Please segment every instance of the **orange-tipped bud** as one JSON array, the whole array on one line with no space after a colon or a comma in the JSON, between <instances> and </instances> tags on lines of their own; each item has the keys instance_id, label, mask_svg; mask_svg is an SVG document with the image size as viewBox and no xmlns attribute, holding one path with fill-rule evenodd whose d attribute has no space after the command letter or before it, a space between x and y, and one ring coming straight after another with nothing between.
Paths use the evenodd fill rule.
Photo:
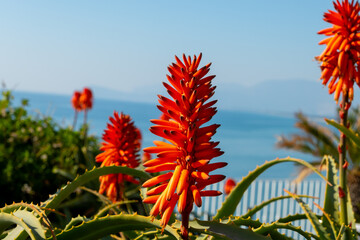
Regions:
<instances>
[{"instance_id":1,"label":"orange-tipped bud","mask_svg":"<svg viewBox=\"0 0 360 240\"><path fill-rule=\"evenodd\" d=\"M203 206L202 205L202 202L200 193L196 186L194 185L193 184L190 188L190 189L192 193L195 204L199 207Z\"/></svg>"},{"instance_id":2,"label":"orange-tipped bud","mask_svg":"<svg viewBox=\"0 0 360 240\"><path fill-rule=\"evenodd\" d=\"M158 199L160 196L161 195L155 195L153 196L149 196L143 200L143 203L154 204L155 204Z\"/></svg>"},{"instance_id":3,"label":"orange-tipped bud","mask_svg":"<svg viewBox=\"0 0 360 240\"><path fill-rule=\"evenodd\" d=\"M143 183L142 187L150 187L154 186L159 183L163 182L170 179L174 173L170 172L168 173L154 177L150 179Z\"/></svg>"}]
</instances>

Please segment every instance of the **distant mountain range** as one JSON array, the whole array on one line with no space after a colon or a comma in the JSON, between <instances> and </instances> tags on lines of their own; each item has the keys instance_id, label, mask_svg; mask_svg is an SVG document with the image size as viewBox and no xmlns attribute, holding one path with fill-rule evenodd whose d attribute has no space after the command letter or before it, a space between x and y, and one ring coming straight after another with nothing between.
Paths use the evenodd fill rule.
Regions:
<instances>
[{"instance_id":1,"label":"distant mountain range","mask_svg":"<svg viewBox=\"0 0 360 240\"><path fill-rule=\"evenodd\" d=\"M287 81L268 81L251 86L245 86L235 83L227 83L215 82L216 86L215 94L214 98L219 100L217 106L221 109L226 110L247 111L264 113L274 115L288 115L300 111L310 115L325 116L333 116L335 112L336 106L332 95L328 95L328 89L322 85L320 81L310 81L291 80ZM96 86L92 86L96 97L100 98L121 100L137 102L144 102L153 103L157 102L157 94L167 95L163 86L159 85L158 87L144 87L138 88L132 91L125 91L123 92ZM359 100L354 100L355 104L359 104ZM359 93L355 92L356 97Z\"/></svg>"}]
</instances>

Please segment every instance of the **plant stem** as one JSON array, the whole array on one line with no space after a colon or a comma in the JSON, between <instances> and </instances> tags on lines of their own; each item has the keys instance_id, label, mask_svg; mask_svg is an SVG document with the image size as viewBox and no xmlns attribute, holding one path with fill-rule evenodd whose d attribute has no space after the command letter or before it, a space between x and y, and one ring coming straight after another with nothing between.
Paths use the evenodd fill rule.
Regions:
<instances>
[{"instance_id":1,"label":"plant stem","mask_svg":"<svg viewBox=\"0 0 360 240\"><path fill-rule=\"evenodd\" d=\"M188 234L189 224L189 217L192 210L193 204L193 200L190 191L188 191L187 196L187 200L186 202L188 203L185 208L182 214L181 213L182 217L181 234L183 240L188 240L189 238Z\"/></svg>"},{"instance_id":2,"label":"plant stem","mask_svg":"<svg viewBox=\"0 0 360 240\"><path fill-rule=\"evenodd\" d=\"M346 181L346 173L347 169L343 167L346 160L346 138L345 134L341 133L340 132L339 155L339 183L340 187L339 191L343 190L343 194L339 192L340 198L340 220L344 225L348 225L348 218L347 205L348 199L347 197L348 193ZM348 110L350 106L350 104L348 100L348 92L344 93L340 107L340 113L339 111L340 119L340 124L346 127L348 123L347 119L348 115ZM345 231L345 239L351 239L349 238L350 236L349 231Z\"/></svg>"},{"instance_id":3,"label":"plant stem","mask_svg":"<svg viewBox=\"0 0 360 240\"><path fill-rule=\"evenodd\" d=\"M74 130L76 125L78 114L78 112L79 111L75 110L74 119L73 123L72 130Z\"/></svg>"},{"instance_id":4,"label":"plant stem","mask_svg":"<svg viewBox=\"0 0 360 240\"><path fill-rule=\"evenodd\" d=\"M85 109L84 112L84 125L86 125L87 121L87 109Z\"/></svg>"}]
</instances>

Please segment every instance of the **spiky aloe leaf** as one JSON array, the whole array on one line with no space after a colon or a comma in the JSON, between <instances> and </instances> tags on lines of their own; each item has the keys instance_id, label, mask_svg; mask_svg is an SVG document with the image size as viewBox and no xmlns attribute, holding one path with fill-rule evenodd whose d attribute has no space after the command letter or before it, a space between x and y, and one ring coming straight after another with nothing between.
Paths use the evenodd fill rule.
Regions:
<instances>
[{"instance_id":1,"label":"spiky aloe leaf","mask_svg":"<svg viewBox=\"0 0 360 240\"><path fill-rule=\"evenodd\" d=\"M352 225L350 226L354 226L353 227L345 226L345 231L346 231L350 232L354 240L355 239L356 239L357 234L355 226L356 226L356 222L355 215L353 209L352 202L351 204L350 192L348 188L347 190L347 207L348 223Z\"/></svg>"},{"instance_id":2,"label":"spiky aloe leaf","mask_svg":"<svg viewBox=\"0 0 360 240\"><path fill-rule=\"evenodd\" d=\"M123 201L114 203L106 206L100 209L96 215L93 216L96 217L101 217L107 214L110 209L114 209L115 207L116 211L120 211L118 212L122 211L118 208L117 207L121 205L133 203L137 203L139 201L135 200L126 200L128 201Z\"/></svg>"},{"instance_id":3,"label":"spiky aloe leaf","mask_svg":"<svg viewBox=\"0 0 360 240\"><path fill-rule=\"evenodd\" d=\"M339 223L340 216L339 213L339 196L338 187L339 189L338 181L336 163L334 159L330 156L324 156L323 160L327 165L327 177L328 181L333 185L326 185L325 192L324 207L323 209L324 213L321 219L326 230L334 240L336 238L336 234L337 230L334 223Z\"/></svg>"},{"instance_id":4,"label":"spiky aloe leaf","mask_svg":"<svg viewBox=\"0 0 360 240\"><path fill-rule=\"evenodd\" d=\"M268 200L262 202L261 204L257 205L250 209L248 211L246 214L242 215L243 218L251 217L252 216L257 212L259 211L266 206L272 203L273 202L285 199L292 198L291 196L278 196L280 197L275 197ZM297 195L300 197L310 198L314 198L314 197L306 195Z\"/></svg>"},{"instance_id":5,"label":"spiky aloe leaf","mask_svg":"<svg viewBox=\"0 0 360 240\"><path fill-rule=\"evenodd\" d=\"M82 224L73 227L60 233L56 236L58 240L66 240L70 239L85 240L98 239L107 236L107 235L125 231L135 230L156 229L154 228L161 229L160 222L159 220L146 217L139 215L119 214L121 215L110 215L103 217L84 222ZM168 234L174 239L181 239L180 235L178 234L176 230L169 226L164 227L164 232Z\"/></svg>"},{"instance_id":6,"label":"spiky aloe leaf","mask_svg":"<svg viewBox=\"0 0 360 240\"><path fill-rule=\"evenodd\" d=\"M64 231L68 230L77 225L79 225L83 223L84 222L86 222L92 220L83 216L78 216L76 217L71 219L67 225L65 226Z\"/></svg>"},{"instance_id":7,"label":"spiky aloe leaf","mask_svg":"<svg viewBox=\"0 0 360 240\"><path fill-rule=\"evenodd\" d=\"M308 232L302 230L301 227L297 227L292 225L289 223L285 223L273 222L275 223L268 224L264 224L258 228L253 230L256 233L258 233L263 235L268 233L272 230L282 229L286 229L291 230L298 233L304 237L309 240L313 237L313 238L321 240L320 238L315 235Z\"/></svg>"},{"instance_id":8,"label":"spiky aloe leaf","mask_svg":"<svg viewBox=\"0 0 360 240\"><path fill-rule=\"evenodd\" d=\"M351 201L350 192L348 188L347 190L347 205L348 215L347 213L348 217L348 223L352 225L353 226L355 226L356 222L355 216L354 214L353 207Z\"/></svg>"},{"instance_id":9,"label":"spiky aloe leaf","mask_svg":"<svg viewBox=\"0 0 360 240\"><path fill-rule=\"evenodd\" d=\"M271 161L267 161L262 165L257 167L254 171L250 172L247 176L242 178L242 179L237 185L231 192L228 196L223 203L221 208L217 212L216 216L212 219L217 220L226 217L228 217L234 213L243 195L248 188L255 179L262 173L270 167L277 164L285 162L294 162L305 166L311 169L315 172L321 177L327 181L325 177L312 165L304 160L287 157L282 159L276 159Z\"/></svg>"},{"instance_id":10,"label":"spiky aloe leaf","mask_svg":"<svg viewBox=\"0 0 360 240\"><path fill-rule=\"evenodd\" d=\"M126 167L118 166L109 166L107 167L95 168L89 171L88 171L74 179L73 181L62 188L55 194L51 196L48 200L44 202L41 206L47 208L51 208L53 209L59 206L59 204L71 194L75 189L84 184L103 175L118 173L121 173L138 177L144 180L150 179L150 175L142 171L137 170Z\"/></svg>"},{"instance_id":11,"label":"spiky aloe leaf","mask_svg":"<svg viewBox=\"0 0 360 240\"><path fill-rule=\"evenodd\" d=\"M0 239L7 240L15 240L13 239L20 240L24 240L28 239L29 235L27 233L20 225L17 225L16 227L7 232L7 233L6 237Z\"/></svg>"},{"instance_id":12,"label":"spiky aloe leaf","mask_svg":"<svg viewBox=\"0 0 360 240\"><path fill-rule=\"evenodd\" d=\"M360 147L360 138L358 134L356 133L351 129L344 127L346 126L341 125L334 120L325 119L325 121L329 124L333 126L342 132L358 146Z\"/></svg>"},{"instance_id":13,"label":"spiky aloe leaf","mask_svg":"<svg viewBox=\"0 0 360 240\"><path fill-rule=\"evenodd\" d=\"M246 226L246 227L254 229L255 228L259 228L259 227L264 224L262 223L257 219L255 220L251 219L251 217L244 218L243 216L239 217L234 217L236 218L230 217L229 222L229 223L234 224L237 226ZM280 233L276 230L270 230L269 233L272 239L283 240L287 240L292 239Z\"/></svg>"},{"instance_id":14,"label":"spiky aloe leaf","mask_svg":"<svg viewBox=\"0 0 360 240\"><path fill-rule=\"evenodd\" d=\"M305 214L296 214L292 215L289 215L285 217L281 218L280 218L275 222L284 223L292 222L294 221L307 219L307 215ZM323 216L317 215L315 216L319 219Z\"/></svg>"},{"instance_id":15,"label":"spiky aloe leaf","mask_svg":"<svg viewBox=\"0 0 360 240\"><path fill-rule=\"evenodd\" d=\"M26 210L18 210L13 213L6 213L0 212L0 227L1 233L9 227L14 224L18 226L13 229L15 232L10 231L5 239L11 239L7 237L10 237L13 239L20 235L24 229L28 235L32 240L36 240L45 239L45 229L41 224L40 219L30 212ZM22 229L18 228L21 227Z\"/></svg>"},{"instance_id":16,"label":"spiky aloe leaf","mask_svg":"<svg viewBox=\"0 0 360 240\"><path fill-rule=\"evenodd\" d=\"M321 240L332 239L329 234L325 229L323 225L322 225L317 217L311 210L307 204L300 199L297 195L285 190L286 192L296 200L305 213L308 219L312 225L314 229L320 238Z\"/></svg>"},{"instance_id":17,"label":"spiky aloe leaf","mask_svg":"<svg viewBox=\"0 0 360 240\"><path fill-rule=\"evenodd\" d=\"M271 239L270 237L266 237L256 233L248 229L239 228L239 227L234 224L226 224L215 221L206 221L196 220L198 224L203 227L198 231L224 239L241 240L260 240Z\"/></svg>"}]
</instances>

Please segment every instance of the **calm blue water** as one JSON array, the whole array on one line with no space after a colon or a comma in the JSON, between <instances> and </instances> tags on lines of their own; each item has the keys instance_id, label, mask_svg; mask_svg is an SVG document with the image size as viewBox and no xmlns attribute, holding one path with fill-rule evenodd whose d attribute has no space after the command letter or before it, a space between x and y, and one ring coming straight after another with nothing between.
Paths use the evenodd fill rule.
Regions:
<instances>
[{"instance_id":1,"label":"calm blue water","mask_svg":"<svg viewBox=\"0 0 360 240\"><path fill-rule=\"evenodd\" d=\"M267 115L242 112L222 111L220 109L211 122L222 124L213 139L220 142L219 147L226 153L214 161L225 161L229 163L225 168L216 171L229 177L240 178L245 175L266 160L271 160L277 157L284 157L289 156L299 158L306 160L311 159L307 156L291 151L280 150L275 148L276 136L297 132L293 125L295 121L291 112L288 117ZM152 146L152 141L159 139L147 130L152 125L149 120L160 117L160 112L156 107L156 100L154 96L154 104L138 103L110 100L96 99L96 91L95 93L95 101L93 109L88 114L88 118L90 126L90 133L101 137L103 130L106 126L109 117L114 111L123 112L130 115L134 121L136 126L141 129L143 137L143 147ZM36 114L40 113L53 117L63 126L71 125L74 117L74 112L70 103L71 96L56 95L22 92L15 92L15 103L18 104L22 98L28 99L30 105L28 109L31 113ZM290 178L296 176L296 167L291 163L283 163L269 169L260 176L263 178ZM83 120L83 116L81 112L78 118L78 126Z\"/></svg>"}]
</instances>

